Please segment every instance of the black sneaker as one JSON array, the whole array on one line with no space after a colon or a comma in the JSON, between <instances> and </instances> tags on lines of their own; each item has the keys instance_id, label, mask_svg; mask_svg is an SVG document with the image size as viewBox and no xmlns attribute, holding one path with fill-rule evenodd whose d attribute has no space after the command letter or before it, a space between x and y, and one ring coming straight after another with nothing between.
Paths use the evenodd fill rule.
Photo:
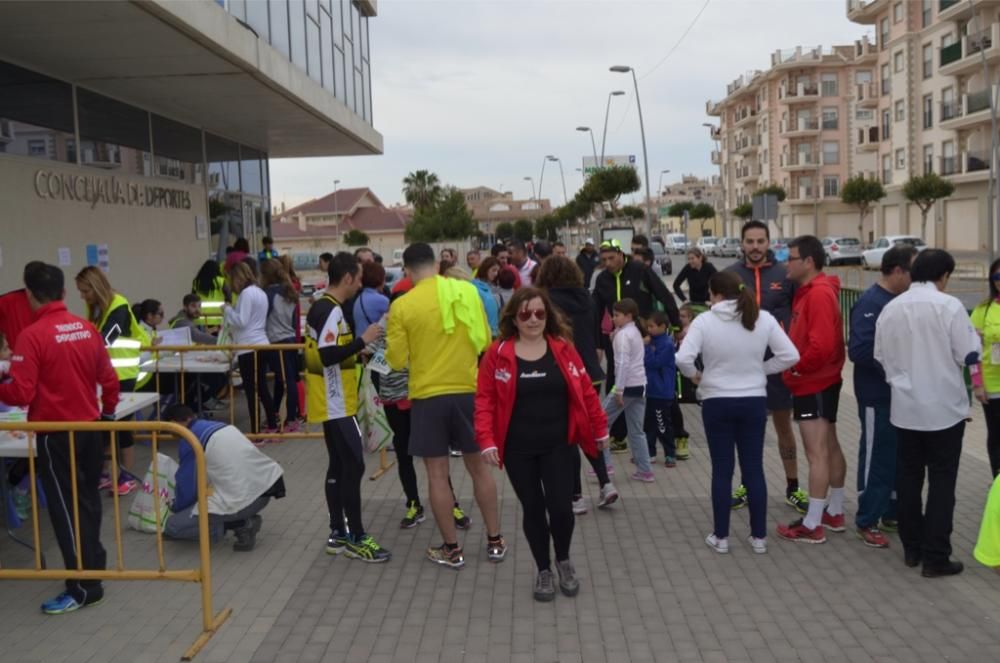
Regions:
<instances>
[{"instance_id":1,"label":"black sneaker","mask_svg":"<svg viewBox=\"0 0 1000 663\"><path fill-rule=\"evenodd\" d=\"M465 530L469 529L471 523L470 519L459 506L453 506L453 516L455 523L457 529Z\"/></svg>"},{"instance_id":2,"label":"black sneaker","mask_svg":"<svg viewBox=\"0 0 1000 663\"><path fill-rule=\"evenodd\" d=\"M254 549L256 542L256 531L251 523L249 523L244 526L236 529L234 532L236 540L233 546L233 550L239 552L247 552Z\"/></svg>"},{"instance_id":3,"label":"black sneaker","mask_svg":"<svg viewBox=\"0 0 1000 663\"><path fill-rule=\"evenodd\" d=\"M400 528L405 529L410 529L425 521L425 515L424 508L420 505L413 501L411 501L408 506L405 517L400 522Z\"/></svg>"},{"instance_id":4,"label":"black sneaker","mask_svg":"<svg viewBox=\"0 0 1000 663\"><path fill-rule=\"evenodd\" d=\"M926 578L933 578L950 576L960 574L964 570L964 566L962 562L949 560L944 563L932 565L924 563L921 575Z\"/></svg>"},{"instance_id":5,"label":"black sneaker","mask_svg":"<svg viewBox=\"0 0 1000 663\"><path fill-rule=\"evenodd\" d=\"M391 560L391 553L387 550L381 547L371 536L366 534L359 540L355 540L353 536L348 539L345 544L344 553L346 557L359 560L368 563L383 563Z\"/></svg>"},{"instance_id":6,"label":"black sneaker","mask_svg":"<svg viewBox=\"0 0 1000 663\"><path fill-rule=\"evenodd\" d=\"M332 555L339 555L345 550L348 539L347 533L342 530L333 530L331 532L326 545L326 553Z\"/></svg>"}]
</instances>

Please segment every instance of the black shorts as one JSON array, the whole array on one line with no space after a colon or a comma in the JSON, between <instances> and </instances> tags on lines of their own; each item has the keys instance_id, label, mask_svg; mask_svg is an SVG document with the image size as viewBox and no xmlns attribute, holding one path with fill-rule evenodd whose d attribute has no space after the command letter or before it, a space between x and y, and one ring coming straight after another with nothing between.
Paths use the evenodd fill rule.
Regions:
<instances>
[{"instance_id":1,"label":"black shorts","mask_svg":"<svg viewBox=\"0 0 1000 663\"><path fill-rule=\"evenodd\" d=\"M767 375L767 383L766 394L767 408L768 412L789 410L793 409L793 398L791 393L783 381L782 374Z\"/></svg>"},{"instance_id":2,"label":"black shorts","mask_svg":"<svg viewBox=\"0 0 1000 663\"><path fill-rule=\"evenodd\" d=\"M421 399L412 400L409 454L415 457L439 457L448 456L451 449L466 453L478 453L480 450L475 438L473 422L474 408L474 393L466 394L450 394Z\"/></svg>"},{"instance_id":3,"label":"black shorts","mask_svg":"<svg viewBox=\"0 0 1000 663\"><path fill-rule=\"evenodd\" d=\"M795 421L808 421L820 418L827 420L831 423L835 423L839 405L839 399L842 383L838 382L823 391L793 398L793 416Z\"/></svg>"}]
</instances>

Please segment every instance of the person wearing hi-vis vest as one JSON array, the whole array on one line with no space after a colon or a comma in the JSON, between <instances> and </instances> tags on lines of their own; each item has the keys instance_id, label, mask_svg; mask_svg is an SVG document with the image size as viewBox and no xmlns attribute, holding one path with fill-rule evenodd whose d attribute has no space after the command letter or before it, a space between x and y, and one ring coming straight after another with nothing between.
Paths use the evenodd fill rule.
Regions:
<instances>
[{"instance_id":1,"label":"person wearing hi-vis vest","mask_svg":"<svg viewBox=\"0 0 1000 663\"><path fill-rule=\"evenodd\" d=\"M207 328L217 328L221 326L223 321L222 307L227 301L225 293L225 278L222 274L218 262L211 260L206 260L193 280L191 293L199 296L201 301L201 315L196 323Z\"/></svg>"},{"instance_id":2,"label":"person wearing hi-vis vest","mask_svg":"<svg viewBox=\"0 0 1000 663\"><path fill-rule=\"evenodd\" d=\"M133 392L139 379L143 377L140 370L140 348L150 344L151 340L135 318L126 298L114 290L102 271L97 266L87 266L78 273L75 280L81 299L86 303L86 317L99 331L119 380L121 393ZM131 432L119 432L116 437L120 451L118 455L120 469L117 487L112 486L111 476L106 467L99 484L99 490L117 490L120 495L127 495L135 490L140 484L130 470L134 462L134 441Z\"/></svg>"}]
</instances>

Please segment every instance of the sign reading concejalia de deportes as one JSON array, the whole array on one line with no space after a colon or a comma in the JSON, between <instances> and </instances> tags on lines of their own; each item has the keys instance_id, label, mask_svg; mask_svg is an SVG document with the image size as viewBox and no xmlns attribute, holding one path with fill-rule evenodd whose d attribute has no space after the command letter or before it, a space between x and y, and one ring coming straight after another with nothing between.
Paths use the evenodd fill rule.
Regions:
<instances>
[{"instance_id":1,"label":"sign reading concejalia de deportes","mask_svg":"<svg viewBox=\"0 0 1000 663\"><path fill-rule=\"evenodd\" d=\"M186 210L191 209L190 193L183 189L165 187L128 181L119 177L85 174L60 173L48 170L38 170L34 177L34 187L37 195L45 199L75 201L89 203L92 209L99 204Z\"/></svg>"}]
</instances>

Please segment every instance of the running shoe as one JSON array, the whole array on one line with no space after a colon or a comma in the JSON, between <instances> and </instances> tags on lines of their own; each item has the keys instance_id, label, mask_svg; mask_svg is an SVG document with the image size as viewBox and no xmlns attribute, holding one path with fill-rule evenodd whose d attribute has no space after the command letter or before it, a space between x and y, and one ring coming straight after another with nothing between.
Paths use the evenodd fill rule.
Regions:
<instances>
[{"instance_id":1,"label":"running shoe","mask_svg":"<svg viewBox=\"0 0 1000 663\"><path fill-rule=\"evenodd\" d=\"M751 546L753 553L758 554L765 554L767 551L767 544L765 538L757 538L750 535L747 540Z\"/></svg>"},{"instance_id":2,"label":"running shoe","mask_svg":"<svg viewBox=\"0 0 1000 663\"><path fill-rule=\"evenodd\" d=\"M718 553L723 554L729 554L728 538L719 538L714 533L709 535L704 539L707 545Z\"/></svg>"},{"instance_id":3,"label":"running shoe","mask_svg":"<svg viewBox=\"0 0 1000 663\"><path fill-rule=\"evenodd\" d=\"M600 500L598 504L598 508L606 508L618 500L619 495L613 484L609 482L602 487L600 491Z\"/></svg>"},{"instance_id":4,"label":"running shoe","mask_svg":"<svg viewBox=\"0 0 1000 663\"><path fill-rule=\"evenodd\" d=\"M888 548L890 544L888 540L876 526L872 526L865 528L857 527L856 534L867 546L875 548Z\"/></svg>"},{"instance_id":5,"label":"running shoe","mask_svg":"<svg viewBox=\"0 0 1000 663\"><path fill-rule=\"evenodd\" d=\"M637 481L650 483L655 482L655 475L652 471L646 472L636 470L630 477L630 479Z\"/></svg>"},{"instance_id":6,"label":"running shoe","mask_svg":"<svg viewBox=\"0 0 1000 663\"><path fill-rule=\"evenodd\" d=\"M581 495L573 500L572 507L573 513L576 515L583 515L588 512L588 508L586 498Z\"/></svg>"},{"instance_id":7,"label":"running shoe","mask_svg":"<svg viewBox=\"0 0 1000 663\"><path fill-rule=\"evenodd\" d=\"M613 438L610 441L610 448L611 452L616 454L628 452L628 443L624 440Z\"/></svg>"},{"instance_id":8,"label":"running shoe","mask_svg":"<svg viewBox=\"0 0 1000 663\"><path fill-rule=\"evenodd\" d=\"M731 503L731 509L736 510L746 507L748 503L747 490L745 486L741 484L732 494Z\"/></svg>"},{"instance_id":9,"label":"running shoe","mask_svg":"<svg viewBox=\"0 0 1000 663\"><path fill-rule=\"evenodd\" d=\"M126 496L134 492L138 489L139 485L138 481L123 474L119 478L117 489L117 492L120 497Z\"/></svg>"},{"instance_id":10,"label":"running shoe","mask_svg":"<svg viewBox=\"0 0 1000 663\"><path fill-rule=\"evenodd\" d=\"M348 536L343 530L333 530L330 534L326 546L326 553L332 555L338 555L345 551L346 545L348 540Z\"/></svg>"},{"instance_id":11,"label":"running shoe","mask_svg":"<svg viewBox=\"0 0 1000 663\"><path fill-rule=\"evenodd\" d=\"M471 520L457 504L453 509L453 515L456 528L464 530L468 529L470 526Z\"/></svg>"},{"instance_id":12,"label":"running shoe","mask_svg":"<svg viewBox=\"0 0 1000 663\"><path fill-rule=\"evenodd\" d=\"M369 535L366 535L356 542L353 537L349 538L345 545L344 553L346 557L359 560L368 563L383 563L391 560L391 553L387 550L383 548Z\"/></svg>"},{"instance_id":13,"label":"running shoe","mask_svg":"<svg viewBox=\"0 0 1000 663\"><path fill-rule=\"evenodd\" d=\"M675 439L676 451L676 460L686 460L690 458L689 443L689 439L686 437L679 437Z\"/></svg>"},{"instance_id":14,"label":"running shoe","mask_svg":"<svg viewBox=\"0 0 1000 663\"><path fill-rule=\"evenodd\" d=\"M449 453L451 457L459 457L459 459L463 455L461 451L452 449Z\"/></svg>"},{"instance_id":15,"label":"running shoe","mask_svg":"<svg viewBox=\"0 0 1000 663\"><path fill-rule=\"evenodd\" d=\"M807 514L809 498L807 493L800 488L787 494L786 495L785 503L803 515Z\"/></svg>"},{"instance_id":16,"label":"running shoe","mask_svg":"<svg viewBox=\"0 0 1000 663\"><path fill-rule=\"evenodd\" d=\"M610 477L615 475L615 470L613 465L609 463L606 467L609 478Z\"/></svg>"},{"instance_id":17,"label":"running shoe","mask_svg":"<svg viewBox=\"0 0 1000 663\"><path fill-rule=\"evenodd\" d=\"M413 500L408 505L406 513L400 524L400 529L410 529L425 521L425 515L424 508Z\"/></svg>"},{"instance_id":18,"label":"running shoe","mask_svg":"<svg viewBox=\"0 0 1000 663\"><path fill-rule=\"evenodd\" d=\"M538 572L535 583L533 592L533 596L536 601L543 602L552 602L555 598L555 586L554 577L551 569L546 569Z\"/></svg>"},{"instance_id":19,"label":"running shoe","mask_svg":"<svg viewBox=\"0 0 1000 663\"><path fill-rule=\"evenodd\" d=\"M101 472L100 478L98 487L99 491L110 491L113 485L112 478L110 474L106 472Z\"/></svg>"},{"instance_id":20,"label":"running shoe","mask_svg":"<svg viewBox=\"0 0 1000 663\"><path fill-rule=\"evenodd\" d=\"M85 607L89 607L101 603L104 597L99 598L91 602L82 604L77 601L66 591L51 599L46 601L41 605L41 609L44 614L51 615L60 615L75 611Z\"/></svg>"},{"instance_id":21,"label":"running shoe","mask_svg":"<svg viewBox=\"0 0 1000 663\"><path fill-rule=\"evenodd\" d=\"M894 519L890 519L882 518L880 524L880 529L887 533L898 533L898 521Z\"/></svg>"},{"instance_id":22,"label":"running shoe","mask_svg":"<svg viewBox=\"0 0 1000 663\"><path fill-rule=\"evenodd\" d=\"M580 586L579 580L576 576L574 567L570 560L556 561L556 566L558 573L560 590L565 596L572 597L578 594Z\"/></svg>"},{"instance_id":23,"label":"running shoe","mask_svg":"<svg viewBox=\"0 0 1000 663\"><path fill-rule=\"evenodd\" d=\"M805 526L801 518L787 525L778 524L777 529L777 534L782 538L790 541L814 544L821 544L826 542L823 524L811 529Z\"/></svg>"},{"instance_id":24,"label":"running shoe","mask_svg":"<svg viewBox=\"0 0 1000 663\"><path fill-rule=\"evenodd\" d=\"M303 426L296 419L291 421L286 421L283 427L282 432L288 434L298 433L303 430Z\"/></svg>"},{"instance_id":25,"label":"running shoe","mask_svg":"<svg viewBox=\"0 0 1000 663\"><path fill-rule=\"evenodd\" d=\"M668 468L672 468L676 467L676 458L672 456L666 456L664 462L664 467Z\"/></svg>"},{"instance_id":26,"label":"running shoe","mask_svg":"<svg viewBox=\"0 0 1000 663\"><path fill-rule=\"evenodd\" d=\"M844 514L839 514L835 516L831 514L824 508L822 519L822 523L823 527L837 533L842 533L846 531L846 524Z\"/></svg>"},{"instance_id":27,"label":"running shoe","mask_svg":"<svg viewBox=\"0 0 1000 663\"><path fill-rule=\"evenodd\" d=\"M458 570L464 566L464 557L462 547L456 547L450 550L445 544L440 545L442 546L429 548L427 551L427 558L434 563Z\"/></svg>"},{"instance_id":28,"label":"running shoe","mask_svg":"<svg viewBox=\"0 0 1000 663\"><path fill-rule=\"evenodd\" d=\"M489 561L496 563L502 562L507 554L507 546L502 536L494 540L488 540L487 550Z\"/></svg>"}]
</instances>

